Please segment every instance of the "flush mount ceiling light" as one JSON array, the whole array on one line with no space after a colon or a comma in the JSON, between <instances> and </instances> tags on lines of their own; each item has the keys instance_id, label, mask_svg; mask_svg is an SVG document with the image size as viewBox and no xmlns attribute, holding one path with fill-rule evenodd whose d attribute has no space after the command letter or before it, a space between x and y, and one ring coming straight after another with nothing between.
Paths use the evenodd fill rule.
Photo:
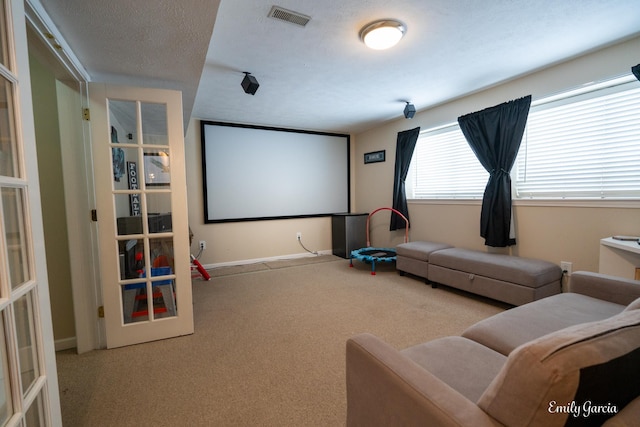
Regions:
<instances>
[{"instance_id":1,"label":"flush mount ceiling light","mask_svg":"<svg viewBox=\"0 0 640 427\"><path fill-rule=\"evenodd\" d=\"M359 35L361 40L371 49L380 50L387 49L397 44L406 32L406 25L399 21L395 20L379 20L371 23L362 28Z\"/></svg>"}]
</instances>

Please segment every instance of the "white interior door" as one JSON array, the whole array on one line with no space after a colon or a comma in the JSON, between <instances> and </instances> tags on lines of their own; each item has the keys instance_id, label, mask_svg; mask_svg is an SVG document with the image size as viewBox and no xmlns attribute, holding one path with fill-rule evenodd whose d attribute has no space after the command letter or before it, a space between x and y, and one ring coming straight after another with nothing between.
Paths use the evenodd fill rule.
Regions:
<instances>
[{"instance_id":1,"label":"white interior door","mask_svg":"<svg viewBox=\"0 0 640 427\"><path fill-rule=\"evenodd\" d=\"M61 420L45 253L37 162L24 7L22 0L0 0L0 426L35 426L62 425Z\"/></svg>"},{"instance_id":2,"label":"white interior door","mask_svg":"<svg viewBox=\"0 0 640 427\"><path fill-rule=\"evenodd\" d=\"M89 89L91 104L91 122L100 256L100 265L107 347L112 348L193 333L193 322L184 151L181 93L174 91L113 86L91 83Z\"/></svg>"}]
</instances>

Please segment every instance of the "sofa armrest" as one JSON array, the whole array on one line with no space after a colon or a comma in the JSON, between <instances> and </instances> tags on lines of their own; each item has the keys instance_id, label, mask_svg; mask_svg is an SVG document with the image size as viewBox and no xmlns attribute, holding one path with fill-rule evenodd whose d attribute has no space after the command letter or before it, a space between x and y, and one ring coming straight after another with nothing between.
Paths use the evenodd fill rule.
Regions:
<instances>
[{"instance_id":1,"label":"sofa armrest","mask_svg":"<svg viewBox=\"0 0 640 427\"><path fill-rule=\"evenodd\" d=\"M472 402L395 349L372 334L361 334L347 340L346 351L347 421L347 426L425 426L429 425L446 426L496 426L501 425Z\"/></svg>"},{"instance_id":2,"label":"sofa armrest","mask_svg":"<svg viewBox=\"0 0 640 427\"><path fill-rule=\"evenodd\" d=\"M626 306L636 299L640 297L640 281L597 273L582 271L572 273L568 291L582 294Z\"/></svg>"}]
</instances>

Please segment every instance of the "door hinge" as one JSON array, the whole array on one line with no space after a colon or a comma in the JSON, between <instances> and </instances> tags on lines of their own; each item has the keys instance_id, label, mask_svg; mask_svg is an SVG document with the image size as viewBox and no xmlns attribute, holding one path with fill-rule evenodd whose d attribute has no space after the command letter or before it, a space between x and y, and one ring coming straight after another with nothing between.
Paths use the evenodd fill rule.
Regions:
<instances>
[{"instance_id":1,"label":"door hinge","mask_svg":"<svg viewBox=\"0 0 640 427\"><path fill-rule=\"evenodd\" d=\"M97 222L97 211L96 209L92 209L91 212L91 219L93 222Z\"/></svg>"},{"instance_id":2,"label":"door hinge","mask_svg":"<svg viewBox=\"0 0 640 427\"><path fill-rule=\"evenodd\" d=\"M88 108L83 108L83 119L86 121L90 121L90 109Z\"/></svg>"},{"instance_id":3,"label":"door hinge","mask_svg":"<svg viewBox=\"0 0 640 427\"><path fill-rule=\"evenodd\" d=\"M103 318L105 317L104 312L104 306L99 306L98 309L98 316L99 318Z\"/></svg>"}]
</instances>

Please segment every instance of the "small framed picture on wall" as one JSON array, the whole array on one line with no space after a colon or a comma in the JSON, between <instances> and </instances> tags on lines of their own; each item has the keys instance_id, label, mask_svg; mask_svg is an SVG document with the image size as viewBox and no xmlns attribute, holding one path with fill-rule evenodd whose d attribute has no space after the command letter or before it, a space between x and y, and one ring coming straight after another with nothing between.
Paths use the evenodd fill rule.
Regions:
<instances>
[{"instance_id":1,"label":"small framed picture on wall","mask_svg":"<svg viewBox=\"0 0 640 427\"><path fill-rule=\"evenodd\" d=\"M364 163L366 164L371 163L384 162L385 160L385 151L387 150L383 150L379 151L366 153L364 155Z\"/></svg>"}]
</instances>

